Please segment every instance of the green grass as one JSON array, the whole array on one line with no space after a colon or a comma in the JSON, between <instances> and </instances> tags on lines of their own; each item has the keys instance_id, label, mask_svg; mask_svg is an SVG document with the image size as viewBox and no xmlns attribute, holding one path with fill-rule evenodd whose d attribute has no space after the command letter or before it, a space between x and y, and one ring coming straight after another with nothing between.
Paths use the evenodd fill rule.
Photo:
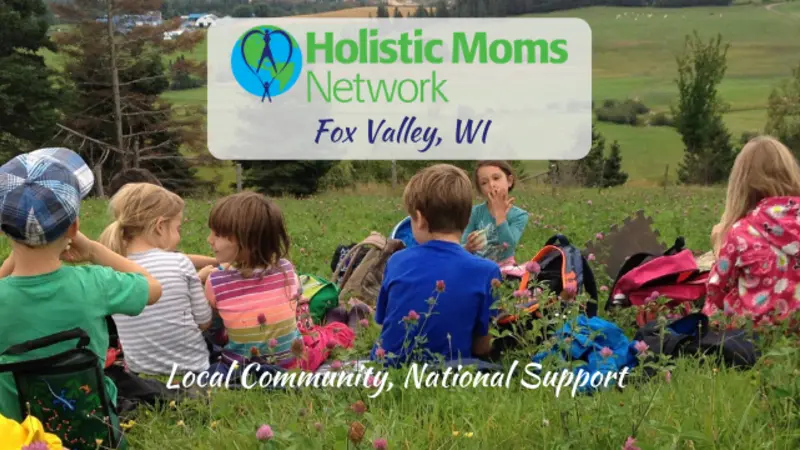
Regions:
<instances>
[{"instance_id":1,"label":"green grass","mask_svg":"<svg viewBox=\"0 0 800 450\"><path fill-rule=\"evenodd\" d=\"M519 380L535 381L520 369L508 388L417 388L403 385L407 372L392 373L394 389L371 399L368 389L313 388L293 393L276 393L256 389L240 391L216 389L202 399L138 410L128 433L131 449L337 449L354 448L345 440L350 422L359 421L367 428L361 448L372 448L371 440L385 437L391 449L492 449L497 448L620 449L636 427L637 445L643 449L797 449L800 442L800 383L798 340L779 337L765 348L766 354L752 370L739 371L687 357L664 364L650 381L637 381L638 368L628 377L624 388L587 396L555 395L553 388L525 389ZM516 203L533 214L517 254L520 259L530 258L556 230L563 233L579 246L641 208L648 212L666 244L682 234L692 250L707 251L709 231L720 215L725 192L720 189L614 189L606 191L582 190L552 192L520 187ZM284 213L292 241L290 257L299 270L330 278L329 260L337 244L361 240L373 229L387 234L404 215L399 192L331 193L305 200L276 199ZM208 254L206 221L211 201L188 201L180 251ZM82 208L82 230L95 239L107 222L104 201L90 200ZM377 324L359 332L356 348L351 351L336 350L331 359L346 360L365 353L380 332ZM272 443L257 442L254 431L260 424L269 424L276 434ZM523 367L540 348L530 345L507 358L518 360ZM347 408L362 398L368 411L360 417ZM601 285L609 283L600 267L593 267ZM8 254L7 242L0 239L0 255ZM665 382L666 369L671 370L671 383ZM633 337L632 329L625 327L629 337Z\"/></svg>"},{"instance_id":2,"label":"green grass","mask_svg":"<svg viewBox=\"0 0 800 450\"><path fill-rule=\"evenodd\" d=\"M718 89L722 98L732 108L724 118L735 140L744 132L761 132L766 122L766 103L770 92L780 81L789 77L792 69L800 62L800 7L796 1L772 6L772 11L762 4L743 4L730 7L679 8L675 9L597 7L563 11L540 15L546 17L580 17L587 21L592 28L593 50L593 98L599 102L608 98L638 98L655 111L666 111L676 98L677 90L674 82L677 72L675 57L682 50L685 36L697 30L702 38L709 39L718 33L722 34L724 42L730 44L726 77ZM662 180L665 166L677 167L683 151L679 136L674 129L618 126L601 123L600 127L609 143L616 140L623 144L623 169L629 172L631 183L651 185ZM163 97L178 104L201 105L206 101L206 88L166 93ZM206 58L206 41L188 55L198 59ZM58 56L46 55L50 64L59 65ZM231 176L230 169L221 169L227 178ZM532 162L531 168L542 167L542 163ZM336 15L345 16L347 11L338 11Z\"/></svg>"}]
</instances>

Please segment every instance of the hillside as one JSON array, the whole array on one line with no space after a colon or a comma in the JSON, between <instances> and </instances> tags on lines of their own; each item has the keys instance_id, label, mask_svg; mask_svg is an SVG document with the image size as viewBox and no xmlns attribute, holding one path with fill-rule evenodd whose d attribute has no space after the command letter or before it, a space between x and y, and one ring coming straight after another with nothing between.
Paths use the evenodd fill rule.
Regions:
<instances>
[{"instance_id":1,"label":"hillside","mask_svg":"<svg viewBox=\"0 0 800 450\"><path fill-rule=\"evenodd\" d=\"M721 97L730 104L730 112L724 117L735 139L746 131L761 131L766 119L766 104L769 93L780 81L791 74L791 68L800 63L800 2L765 5L750 4L725 7L672 8L639 8L595 7L537 15L543 17L581 17L589 23L593 32L594 98L598 103L608 99L638 98L655 111L667 111L677 92L674 82L677 73L675 56L682 48L685 36L696 30L706 40L720 33L729 45L727 76L720 87ZM682 154L681 138L672 128L654 127L632 127L599 122L598 127L608 141L619 140L624 156L623 169L629 172L631 185L653 184L663 179L666 166L670 166L672 177ZM166 98L176 102L205 103L205 88L192 90L167 93ZM317 14L322 17L368 17L376 8L365 7ZM194 57L205 58L205 42L193 53ZM542 167L542 163L531 163L532 168ZM405 13L414 8L403 8Z\"/></svg>"}]
</instances>

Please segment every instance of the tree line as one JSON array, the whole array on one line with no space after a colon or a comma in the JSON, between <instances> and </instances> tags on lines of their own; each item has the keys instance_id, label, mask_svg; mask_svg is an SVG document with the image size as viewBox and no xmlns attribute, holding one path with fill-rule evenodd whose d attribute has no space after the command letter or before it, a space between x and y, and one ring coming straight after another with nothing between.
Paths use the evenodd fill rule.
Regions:
<instances>
[{"instance_id":1,"label":"tree line","mask_svg":"<svg viewBox=\"0 0 800 450\"><path fill-rule=\"evenodd\" d=\"M180 56L190 53L203 38L203 33L185 33L176 39L165 41L162 33L178 26L179 19L156 27L139 27L123 32L114 28L113 20L97 21L98 17L112 18L122 14L136 14L160 8L160 0L79 0L50 6L57 15L73 24L59 32L49 33L48 10L41 0L22 0L0 6L0 29L15 30L0 41L0 155L3 159L45 145L66 145L78 151L92 167L99 182L96 194L102 195L110 174L125 168L142 167L154 172L167 187L185 196L215 190L215 183L199 183L196 174L197 167L219 164L207 151L204 132L205 111L203 106L180 105L176 107L160 98L168 88L205 79L205 63ZM738 150L748 137L733 138L721 118L727 109L716 88L725 76L727 47L719 36L706 43L696 35L687 36L684 51L677 59L677 101L672 110L672 124L681 135L685 154L679 169L679 182L690 184L715 184L725 180ZM394 165L389 161L251 161L243 163L245 185L270 194L307 195L326 187L341 187L365 181L387 182L394 176L402 182L424 165L434 161L401 161ZM560 183L603 188L626 183L627 175L623 170L620 143L607 141L595 128L590 153L580 161L553 162L547 175ZM796 150L800 150L800 64L786 81L775 88L768 101L768 120L763 131L774 135ZM47 66L41 52L45 49L55 51L63 71ZM469 170L473 162L452 162ZM417 14L431 14L431 7L419 9ZM172 54L172 63L164 62Z\"/></svg>"}]
</instances>

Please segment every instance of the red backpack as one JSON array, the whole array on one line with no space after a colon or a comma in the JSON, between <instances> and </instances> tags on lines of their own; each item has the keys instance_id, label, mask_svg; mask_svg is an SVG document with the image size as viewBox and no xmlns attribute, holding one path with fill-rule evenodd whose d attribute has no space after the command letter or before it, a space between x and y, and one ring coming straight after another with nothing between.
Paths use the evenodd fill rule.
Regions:
<instances>
[{"instance_id":1,"label":"red backpack","mask_svg":"<svg viewBox=\"0 0 800 450\"><path fill-rule=\"evenodd\" d=\"M639 253L632 256L621 267L614 283L605 309L635 307L641 309L637 315L637 324L641 327L658 316L658 309L649 307L658 297L665 297L670 300L664 306L669 309L683 308L683 316L691 312L693 304L704 299L706 294L706 287L709 271L699 269L695 258L690 249L684 249L685 241L679 236L674 246L661 255L654 255L646 253Z\"/></svg>"}]
</instances>

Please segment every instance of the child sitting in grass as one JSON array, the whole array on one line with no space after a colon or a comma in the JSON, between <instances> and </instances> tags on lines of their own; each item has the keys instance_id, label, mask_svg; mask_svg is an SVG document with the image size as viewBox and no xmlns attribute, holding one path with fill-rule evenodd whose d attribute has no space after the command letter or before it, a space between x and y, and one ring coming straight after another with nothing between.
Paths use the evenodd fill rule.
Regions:
<instances>
[{"instance_id":1,"label":"child sitting in grass","mask_svg":"<svg viewBox=\"0 0 800 450\"><path fill-rule=\"evenodd\" d=\"M800 276L797 270L800 266L800 224L797 219L800 215L800 167L789 149L779 141L770 137L757 137L746 144L736 158L729 178L725 209L721 221L711 232L716 260L709 275L708 292L703 312L709 316L721 310L730 315L747 317L756 324L771 324L787 320L800 310Z\"/></svg>"},{"instance_id":2,"label":"child sitting in grass","mask_svg":"<svg viewBox=\"0 0 800 450\"><path fill-rule=\"evenodd\" d=\"M479 161L474 174L474 180L477 190L486 201L472 208L470 218L462 237L461 242L467 251L496 262L501 267L502 273L518 277L524 275L524 268L517 266L514 255L519 242L528 222L528 212L513 205L514 198L508 196L515 186L515 178L511 167L506 161Z\"/></svg>"},{"instance_id":3,"label":"child sitting in grass","mask_svg":"<svg viewBox=\"0 0 800 450\"><path fill-rule=\"evenodd\" d=\"M144 268L89 239L80 232L78 217L82 200L91 190L94 183L92 172L78 155L69 150L49 148L18 156L0 168L0 218L3 233L11 240L12 251L0 270L0 308L7 314L0 324L0 353L14 345L76 328L82 328L90 338L89 348L98 356L102 370L109 341L105 317L112 314L139 315L147 305L156 304L162 293L161 285ZM1 373L0 378L0 414L20 422L24 417L19 405L15 381L10 373ZM10 363L54 355L75 347L75 342L64 342L17 356L0 355L0 363ZM103 381L110 401L116 406L117 388L107 376ZM62 260L77 263L90 261L90 265L64 266Z\"/></svg>"},{"instance_id":4,"label":"child sitting in grass","mask_svg":"<svg viewBox=\"0 0 800 450\"><path fill-rule=\"evenodd\" d=\"M146 268L162 284L163 294L158 304L147 308L137 317L114 315L114 319L125 354L125 360L129 369L135 373L154 375L170 375L174 364L179 375L189 372L199 373L208 370L210 363L209 350L202 333L211 324L212 312L205 297L201 279L187 256L174 251L180 242L184 202L179 196L157 185L145 183L130 183L121 188L111 200L110 205L114 220L101 235L99 241L109 248Z\"/></svg>"},{"instance_id":5,"label":"child sitting in grass","mask_svg":"<svg viewBox=\"0 0 800 450\"><path fill-rule=\"evenodd\" d=\"M284 369L299 368L306 371L315 371L326 359L333 346L351 347L356 336L353 330L338 322L307 329L297 322L298 308L302 295L302 286L292 263L286 259L290 243L282 213L276 204L262 195L251 192L245 192L222 198L213 208L209 217L210 234L208 240L217 259L227 266L222 270L214 270L208 278L205 288L208 301L221 315L228 342L217 342L224 345L222 363L230 365L236 362L243 366L252 362L279 366Z\"/></svg>"},{"instance_id":6,"label":"child sitting in grass","mask_svg":"<svg viewBox=\"0 0 800 450\"><path fill-rule=\"evenodd\" d=\"M491 349L489 333L490 320L495 316L493 285L500 282L501 274L498 265L492 261L470 254L460 244L460 238L469 221L472 208L471 182L463 170L450 165L441 164L426 168L412 177L405 189L403 200L410 217L414 238L420 245L393 254L388 260L376 307L375 322L382 325L380 340L371 353L371 360L384 360L390 365L398 365L411 361L433 360L442 357L446 360L462 360L487 355Z\"/></svg>"}]
</instances>

